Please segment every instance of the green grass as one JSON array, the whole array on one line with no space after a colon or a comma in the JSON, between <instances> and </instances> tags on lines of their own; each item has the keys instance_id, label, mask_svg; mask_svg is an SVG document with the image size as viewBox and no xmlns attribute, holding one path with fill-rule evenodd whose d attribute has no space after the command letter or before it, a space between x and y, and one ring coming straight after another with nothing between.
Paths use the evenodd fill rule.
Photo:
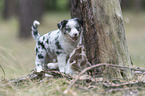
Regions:
<instances>
[{"instance_id":1,"label":"green grass","mask_svg":"<svg viewBox=\"0 0 145 96\"><path fill-rule=\"evenodd\" d=\"M19 23L17 18L12 18L8 21L5 21L1 19L0 20L0 63L3 68L4 69L6 74L5 78L8 80L10 79L22 77L26 75L35 67L34 63L35 59L35 51L34 53L35 41L32 39L26 40L22 40L18 39L18 33ZM126 34L129 52L135 65L140 67L144 67L145 69L145 42L144 44L145 38L145 13L135 14L136 13L125 12L124 15L125 23ZM66 89L69 84L69 80L68 82L65 78L60 78L56 79L54 78L50 78L48 79L44 79L42 83L38 84L37 82L30 82L28 85L27 83L19 86L15 86L11 85L10 86L0 87L0 96L62 96L62 92ZM39 27L39 30L40 34L44 34L57 28L56 24L62 20L65 19L69 19L70 17L69 12L59 13L50 12L46 14L45 14L43 20L42 18L42 23ZM69 96L74 96L73 93L77 94L76 96L82 96L82 95L87 96L91 96L97 93L98 92L104 92L102 91L104 90L100 89L93 91L83 91L73 88L69 94ZM3 77L3 73L1 69L0 70L0 78Z\"/></svg>"}]
</instances>

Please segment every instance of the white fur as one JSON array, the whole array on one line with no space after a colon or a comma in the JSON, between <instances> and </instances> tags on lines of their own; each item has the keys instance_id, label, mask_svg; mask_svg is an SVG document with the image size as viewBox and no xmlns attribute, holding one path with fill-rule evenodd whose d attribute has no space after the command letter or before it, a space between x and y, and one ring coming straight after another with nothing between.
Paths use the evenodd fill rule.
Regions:
<instances>
[{"instance_id":1,"label":"white fur","mask_svg":"<svg viewBox=\"0 0 145 96\"><path fill-rule=\"evenodd\" d=\"M47 67L50 69L55 69L59 68L60 73L61 72L64 72L70 74L72 73L72 71L69 64L67 64L67 59L73 50L82 40L80 40L80 36L82 32L81 33L76 29L76 26L80 25L79 24L76 20L72 19L70 19L65 26L69 26L67 27L71 28L71 31L66 34L63 33L63 30L59 29L48 33L43 35L44 36L36 35L35 36L34 32L36 33L37 31L38 30L33 28L34 25L36 28L41 24L39 22L35 20L33 23L32 30L33 37L35 38L36 42L36 48L38 52L37 53L35 63L37 72L39 72L43 71L43 67L45 64L45 59L40 58L40 57L47 58L46 55L50 56L49 57L49 58L54 59L56 58L58 62L53 63L53 62L47 64ZM75 37L77 37L77 39L72 39ZM61 53L59 54L55 54L59 52ZM70 71L68 70L69 68L70 70ZM62 48L57 48L60 47ZM40 55L42 56L37 56ZM82 29L80 30L82 31ZM42 45L43 43L43 47ZM46 48L43 48L44 47Z\"/></svg>"},{"instance_id":2,"label":"white fur","mask_svg":"<svg viewBox=\"0 0 145 96\"><path fill-rule=\"evenodd\" d=\"M39 23L36 19L33 23L33 24L35 27L39 25L40 25L40 21Z\"/></svg>"}]
</instances>

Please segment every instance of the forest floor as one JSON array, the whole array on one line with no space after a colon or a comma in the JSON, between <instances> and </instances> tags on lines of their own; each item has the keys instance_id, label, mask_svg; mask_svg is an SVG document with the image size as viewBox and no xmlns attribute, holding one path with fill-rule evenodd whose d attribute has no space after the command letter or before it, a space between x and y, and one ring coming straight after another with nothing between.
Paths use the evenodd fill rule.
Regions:
<instances>
[{"instance_id":1,"label":"forest floor","mask_svg":"<svg viewBox=\"0 0 145 96\"><path fill-rule=\"evenodd\" d=\"M19 38L18 39L18 35L19 25L18 18L14 17L6 21L2 19L0 19L0 64L4 70L5 74L5 79L4 76L3 71L0 67L0 96L61 96L63 95L63 91L69 86L70 82L70 81L65 78L54 78L44 79L40 84L36 81L30 81L29 83L25 83L21 85L19 85L13 86L15 85L7 86L1 86L1 83L7 82L7 80L23 77L32 72L30 71L35 67L34 63L35 59L35 53L34 49L35 45L35 41L33 39L23 40ZM125 12L123 13L125 24L126 36L129 52L133 62L134 66L141 67L145 68L145 42L144 44L145 38L145 13L139 13ZM69 12L67 13L59 13L47 12L49 13L45 14L43 20L42 18L42 23L39 27L39 32L40 34L44 34L53 30L57 29L57 28L56 24L61 21L65 19L69 19L70 17ZM71 88L71 92L67 95L72 96L90 96L103 95L105 94L105 90L100 86L95 89L91 90L88 90L80 89L76 87ZM114 94L115 95L123 95L125 91L119 91ZM141 92L140 95L145 93L145 92ZM110 94L106 94L108 95L112 94L111 92Z\"/></svg>"}]
</instances>

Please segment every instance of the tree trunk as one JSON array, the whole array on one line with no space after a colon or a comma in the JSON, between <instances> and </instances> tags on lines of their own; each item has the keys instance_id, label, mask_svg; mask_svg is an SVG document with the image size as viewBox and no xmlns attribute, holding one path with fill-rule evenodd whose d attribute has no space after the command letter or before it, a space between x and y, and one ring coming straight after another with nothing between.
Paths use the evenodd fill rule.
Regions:
<instances>
[{"instance_id":1,"label":"tree trunk","mask_svg":"<svg viewBox=\"0 0 145 96\"><path fill-rule=\"evenodd\" d=\"M129 66L131 67L131 63L127 45L126 41L125 32L122 14L120 6L119 0L71 0L71 15L73 19L75 17L83 19L84 23L84 34L83 32L84 38L84 43L86 50L86 54L88 59L91 64L103 63L107 63L120 65ZM106 68L105 67L105 72L107 69L107 77L112 78L120 78L125 77L129 78L131 77L131 73L130 71L120 72L114 69L114 70Z\"/></svg>"},{"instance_id":2,"label":"tree trunk","mask_svg":"<svg viewBox=\"0 0 145 96\"><path fill-rule=\"evenodd\" d=\"M128 0L121 0L121 5L122 9L128 9L129 6L128 5L129 1L128 3Z\"/></svg>"},{"instance_id":3,"label":"tree trunk","mask_svg":"<svg viewBox=\"0 0 145 96\"><path fill-rule=\"evenodd\" d=\"M133 6L133 2L134 4L133 0L120 0L122 9L124 10L128 10L132 8Z\"/></svg>"},{"instance_id":4,"label":"tree trunk","mask_svg":"<svg viewBox=\"0 0 145 96\"><path fill-rule=\"evenodd\" d=\"M134 8L136 12L140 12L142 9L142 2L143 4L142 0L134 0Z\"/></svg>"},{"instance_id":5,"label":"tree trunk","mask_svg":"<svg viewBox=\"0 0 145 96\"><path fill-rule=\"evenodd\" d=\"M32 23L36 18L36 20L40 20L43 13L43 11L44 1L42 0L19 0L19 8L20 6L19 11L20 15L19 13L20 21L19 19L20 25L20 30L19 37L22 38L30 38L31 36L31 29Z\"/></svg>"},{"instance_id":6,"label":"tree trunk","mask_svg":"<svg viewBox=\"0 0 145 96\"><path fill-rule=\"evenodd\" d=\"M8 19L16 13L17 0L4 0L4 6L3 13L3 17L4 19Z\"/></svg>"},{"instance_id":7,"label":"tree trunk","mask_svg":"<svg viewBox=\"0 0 145 96\"><path fill-rule=\"evenodd\" d=\"M52 0L52 10L56 10L57 6L57 0Z\"/></svg>"}]
</instances>

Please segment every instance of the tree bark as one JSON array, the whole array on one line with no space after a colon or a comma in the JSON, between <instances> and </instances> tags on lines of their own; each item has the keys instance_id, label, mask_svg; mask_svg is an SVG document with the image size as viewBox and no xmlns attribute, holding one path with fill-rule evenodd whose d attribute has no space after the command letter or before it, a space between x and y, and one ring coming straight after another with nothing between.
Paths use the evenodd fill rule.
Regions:
<instances>
[{"instance_id":1,"label":"tree bark","mask_svg":"<svg viewBox=\"0 0 145 96\"><path fill-rule=\"evenodd\" d=\"M30 38L31 36L31 29L32 23L36 18L36 20L40 20L43 13L44 8L43 10L44 4L44 0L19 0L19 16L20 20L19 18L20 26L19 37L22 38Z\"/></svg>"},{"instance_id":2,"label":"tree bark","mask_svg":"<svg viewBox=\"0 0 145 96\"><path fill-rule=\"evenodd\" d=\"M83 32L84 38L84 43L86 50L86 54L88 59L91 64L102 63L107 63L121 65L126 66L130 66L131 68L131 63L127 45L126 41L125 32L122 14L119 0L71 0L71 14L72 18L77 17L77 18L81 18L84 22L84 34ZM125 78L123 77L130 78L131 76L131 72L129 71L123 72L119 72L116 70L109 69L105 68L105 70L109 70L106 72L108 73L107 76L113 78Z\"/></svg>"}]
</instances>

